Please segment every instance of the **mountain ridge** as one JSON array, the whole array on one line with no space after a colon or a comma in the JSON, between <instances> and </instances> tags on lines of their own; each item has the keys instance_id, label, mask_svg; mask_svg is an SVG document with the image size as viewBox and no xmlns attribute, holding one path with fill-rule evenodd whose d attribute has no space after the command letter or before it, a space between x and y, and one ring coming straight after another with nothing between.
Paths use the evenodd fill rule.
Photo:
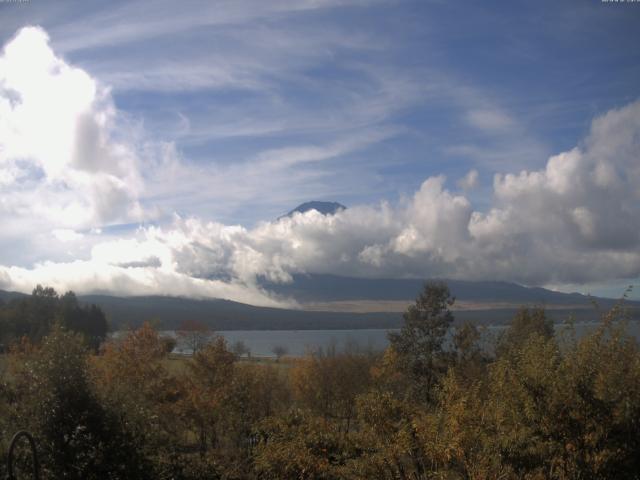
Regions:
<instances>
[{"instance_id":1,"label":"mountain ridge","mask_svg":"<svg viewBox=\"0 0 640 480\"><path fill-rule=\"evenodd\" d=\"M283 297L290 297L301 303L319 301L370 300L414 300L421 290L426 281L441 281L447 284L453 296L464 301L533 303L540 304L568 304L590 302L590 297L579 293L569 293L559 292L539 287L529 287L506 281L478 281L443 279L378 279L347 277L327 274L295 274L291 283L284 284L271 282L263 278L259 278L259 283L263 288ZM591 297L596 300L608 302L616 300L599 297Z\"/></svg>"},{"instance_id":2,"label":"mountain ridge","mask_svg":"<svg viewBox=\"0 0 640 480\"><path fill-rule=\"evenodd\" d=\"M423 286L424 280L354 279L345 276L305 276L307 284L300 276L294 276L294 284L282 286L275 293L284 297L288 293L302 305L301 309L286 309L253 306L223 299L197 299L169 296L140 296L78 295L79 301L86 304L94 303L104 309L113 329L139 326L145 321L153 321L159 329L177 329L183 320L195 320L205 323L215 330L330 330L374 328L398 328L402 323L402 314L397 311L374 311L366 312L304 309L304 304L313 298L309 290L314 286L316 300L339 301L341 296L356 301L358 295L366 295L377 300L401 300L411 302ZM453 311L457 322L469 321L479 324L504 324L509 322L520 306L545 305L550 318L556 321L564 321L573 315L577 321L596 321L601 313L589 305L594 299L603 311L611 308L618 300L557 292L541 288L532 288L506 282L478 282L448 280L453 295L460 301L487 305ZM626 301L633 319L640 319L640 302ZM0 291L0 299L6 302L28 294ZM498 308L490 303L504 303ZM263 281L262 285L265 289L269 283ZM382 289L387 295L379 295ZM487 293L493 289L493 296Z\"/></svg>"}]
</instances>

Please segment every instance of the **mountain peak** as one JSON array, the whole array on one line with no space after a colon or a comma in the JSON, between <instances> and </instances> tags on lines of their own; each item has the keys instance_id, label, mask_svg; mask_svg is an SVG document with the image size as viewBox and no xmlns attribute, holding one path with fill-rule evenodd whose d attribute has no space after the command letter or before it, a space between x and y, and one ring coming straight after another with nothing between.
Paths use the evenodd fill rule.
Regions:
<instances>
[{"instance_id":1,"label":"mountain peak","mask_svg":"<svg viewBox=\"0 0 640 480\"><path fill-rule=\"evenodd\" d=\"M286 214L285 216L292 216L295 212L304 213L311 210L315 210L324 215L333 215L339 211L347 209L345 206L337 202L315 201L310 201L301 204Z\"/></svg>"}]
</instances>

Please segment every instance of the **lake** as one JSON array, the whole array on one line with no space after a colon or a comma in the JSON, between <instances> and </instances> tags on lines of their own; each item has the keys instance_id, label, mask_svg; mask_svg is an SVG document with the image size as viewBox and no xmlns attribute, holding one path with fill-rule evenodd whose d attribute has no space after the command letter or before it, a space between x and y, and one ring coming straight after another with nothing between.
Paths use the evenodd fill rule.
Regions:
<instances>
[{"instance_id":1,"label":"lake","mask_svg":"<svg viewBox=\"0 0 640 480\"><path fill-rule=\"evenodd\" d=\"M356 330L257 330L235 331L220 331L215 333L223 336L231 347L236 341L242 341L250 350L253 357L275 357L272 351L275 346L284 346L287 350L287 355L294 356L302 356L309 351L334 347L339 351L347 347L382 351L388 346L387 332L395 330L377 329L360 329ZM505 326L486 326L483 333L483 343L490 347L498 334L506 328ZM575 324L575 330L578 337L592 331L597 327L598 322ZM627 327L631 334L640 340L640 322L628 322ZM178 344L173 352L180 354L191 354L190 349L184 345ZM566 328L564 324L555 324L556 330L559 334ZM161 334L175 337L175 331L163 331Z\"/></svg>"}]
</instances>

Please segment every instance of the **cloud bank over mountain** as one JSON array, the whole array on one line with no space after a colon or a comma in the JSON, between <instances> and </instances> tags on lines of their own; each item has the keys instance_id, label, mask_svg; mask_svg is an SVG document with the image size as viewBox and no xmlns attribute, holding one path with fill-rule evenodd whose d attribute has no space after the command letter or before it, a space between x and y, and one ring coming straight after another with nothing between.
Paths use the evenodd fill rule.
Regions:
<instances>
[{"instance_id":1,"label":"cloud bank over mountain","mask_svg":"<svg viewBox=\"0 0 640 480\"><path fill-rule=\"evenodd\" d=\"M262 305L286 305L286 299L275 299L257 286L257 277L288 283L294 273L323 273L369 277L440 277L508 280L531 285L576 284L639 276L640 268L640 108L638 101L595 117L585 138L572 149L552 156L540 170L495 173L489 206L475 207L468 193L480 183L477 170L449 184L444 176L428 177L413 195L398 202L354 206L330 216L311 211L261 223L252 228L224 224L188 215L174 215L172 221L149 226L161 210L147 193L161 184L170 191L170 179L196 176L213 184L225 183L225 173L212 169L196 169L176 154L171 144L151 143L135 126L135 122L117 109L107 87L54 53L49 45L47 34L38 27L22 29L5 47L0 57L0 220L4 227L0 246L6 251L0 266L0 288L28 291L37 283L83 292L108 292L116 294L164 294L225 298ZM140 223L136 229L119 233L108 230L109 224ZM18 252L31 262L13 262L12 251ZM505 119L491 118L495 129L504 127ZM234 171L228 182L243 178ZM481 114L469 120L485 122Z\"/></svg>"}]
</instances>

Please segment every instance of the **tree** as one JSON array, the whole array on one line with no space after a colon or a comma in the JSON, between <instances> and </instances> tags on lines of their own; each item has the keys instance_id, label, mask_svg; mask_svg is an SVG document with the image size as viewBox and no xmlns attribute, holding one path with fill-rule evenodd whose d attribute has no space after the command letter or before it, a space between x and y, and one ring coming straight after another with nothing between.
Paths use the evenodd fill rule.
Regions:
<instances>
[{"instance_id":1,"label":"tree","mask_svg":"<svg viewBox=\"0 0 640 480\"><path fill-rule=\"evenodd\" d=\"M207 345L213 336L213 333L209 326L201 322L193 320L186 320L181 323L180 327L176 332L179 344L188 348L193 355L195 354L206 345Z\"/></svg>"},{"instance_id":2,"label":"tree","mask_svg":"<svg viewBox=\"0 0 640 480\"><path fill-rule=\"evenodd\" d=\"M246 355L249 357L251 356L251 352L248 346L241 340L237 340L233 345L232 347L232 351L239 357Z\"/></svg>"},{"instance_id":3,"label":"tree","mask_svg":"<svg viewBox=\"0 0 640 480\"><path fill-rule=\"evenodd\" d=\"M276 345L272 347L272 352L276 357L276 361L279 361L282 357L288 353L288 348L282 345Z\"/></svg>"},{"instance_id":4,"label":"tree","mask_svg":"<svg viewBox=\"0 0 640 480\"><path fill-rule=\"evenodd\" d=\"M19 406L21 424L31 429L42 447L43 472L46 478L91 479L116 478L149 478L147 466L131 436L113 414L103 407L95 394L88 374L86 347L80 335L66 331L59 325L55 325L50 335L43 340L41 349L28 357L18 378L18 389L23 395L23 401Z\"/></svg>"},{"instance_id":5,"label":"tree","mask_svg":"<svg viewBox=\"0 0 640 480\"><path fill-rule=\"evenodd\" d=\"M258 445L254 461L258 478L268 480L310 480L315 479L332 480L345 479L345 464L352 458L362 453L351 444L348 437L338 430L335 426L316 417L310 417L304 412L294 410L283 416L268 418L260 425L259 434L261 441Z\"/></svg>"},{"instance_id":6,"label":"tree","mask_svg":"<svg viewBox=\"0 0 640 480\"><path fill-rule=\"evenodd\" d=\"M72 331L80 333L91 348L96 351L100 345L106 338L108 330L108 324L104 313L97 305L84 306L80 306L76 296L72 291L69 291L59 298L57 318L64 327Z\"/></svg>"},{"instance_id":7,"label":"tree","mask_svg":"<svg viewBox=\"0 0 640 480\"><path fill-rule=\"evenodd\" d=\"M58 295L54 289L50 287L43 287L38 284L33 291L31 296L20 301L17 313L16 337L24 335L28 335L30 339L38 341L48 334L54 322L59 299ZM24 327L20 328L20 324L24 324Z\"/></svg>"},{"instance_id":8,"label":"tree","mask_svg":"<svg viewBox=\"0 0 640 480\"><path fill-rule=\"evenodd\" d=\"M481 332L475 325L469 322L466 322L454 329L452 340L455 356L455 364L454 368L457 375L468 382L472 382L482 378L488 361L488 357L482 348L480 343L481 337Z\"/></svg>"},{"instance_id":9,"label":"tree","mask_svg":"<svg viewBox=\"0 0 640 480\"><path fill-rule=\"evenodd\" d=\"M554 335L554 331L553 322L547 318L544 308L528 308L524 307L519 310L513 319L508 329L502 333L498 339L495 353L499 356L505 355L510 351L519 351L528 341L532 335L538 335L546 339L551 339Z\"/></svg>"},{"instance_id":10,"label":"tree","mask_svg":"<svg viewBox=\"0 0 640 480\"><path fill-rule=\"evenodd\" d=\"M411 422L418 427L418 436L428 456L437 464L443 478L518 478L529 479L544 478L560 480L573 479L636 479L640 466L640 352L636 339L631 337L617 321L615 310L593 333L563 344L552 337L535 331L511 343L505 354L497 358L486 371L471 382L450 369L438 392L438 408L427 412ZM531 325L532 316L521 314L518 323L518 331L526 331L525 325ZM543 317L539 314L535 323L541 327Z\"/></svg>"},{"instance_id":11,"label":"tree","mask_svg":"<svg viewBox=\"0 0 640 480\"><path fill-rule=\"evenodd\" d=\"M164 348L164 351L168 354L172 353L175 348L176 348L177 342L176 338L175 338L171 336L161 336L160 340Z\"/></svg>"},{"instance_id":12,"label":"tree","mask_svg":"<svg viewBox=\"0 0 640 480\"><path fill-rule=\"evenodd\" d=\"M450 309L455 300L451 295L447 285L442 282L427 282L422 293L417 298L415 304L410 306L403 315L404 324L399 333L389 333L390 346L397 354L398 366L411 380L413 392L420 400L433 401L434 388L437 382L446 372L448 366L451 362L451 353L444 350L444 342L448 331L454 319Z\"/></svg>"},{"instance_id":13,"label":"tree","mask_svg":"<svg viewBox=\"0 0 640 480\"><path fill-rule=\"evenodd\" d=\"M351 352L337 353L335 347L331 347L326 350L320 350L312 354L307 354L304 358L297 360L291 372L291 382L295 398L303 406L309 409L326 420L331 419L341 423L346 433L350 430L356 413L356 397L366 392L371 382L370 370L374 361L374 357Z\"/></svg>"},{"instance_id":14,"label":"tree","mask_svg":"<svg viewBox=\"0 0 640 480\"><path fill-rule=\"evenodd\" d=\"M230 400L230 388L234 377L235 365L235 355L227 349L227 344L223 337L218 336L215 340L194 354L188 365L189 375L185 379L186 386L185 388L186 396L182 404L183 415L190 423L198 435L200 455L204 458L209 446L217 446L220 430L220 422L224 415L224 411Z\"/></svg>"},{"instance_id":15,"label":"tree","mask_svg":"<svg viewBox=\"0 0 640 480\"><path fill-rule=\"evenodd\" d=\"M488 403L496 410L487 416L497 422L492 431L499 432L497 453L502 462L512 467L520 479L525 475L552 478L635 479L640 468L640 356L637 341L613 322L605 320L595 331L573 344L559 346L554 337L548 338L538 333L531 334L517 350L512 349L492 365L489 384L490 396Z\"/></svg>"},{"instance_id":16,"label":"tree","mask_svg":"<svg viewBox=\"0 0 640 480\"><path fill-rule=\"evenodd\" d=\"M38 342L50 333L52 326L57 322L68 330L81 333L85 341L92 349L96 350L106 337L108 330L107 320L102 310L95 305L81 306L75 294L70 291L60 297L53 288L38 285L29 297L12 300L2 311L2 335L8 341L15 340L25 336L34 342Z\"/></svg>"},{"instance_id":17,"label":"tree","mask_svg":"<svg viewBox=\"0 0 640 480\"><path fill-rule=\"evenodd\" d=\"M183 396L179 384L167 371L165 359L167 355L165 346L158 334L149 324L145 323L138 329L127 333L124 337L107 342L102 355L91 357L91 373L100 401L116 414L120 423L125 425L139 447L144 450L146 457L156 460L168 458L179 428L181 419L176 413L175 403Z\"/></svg>"},{"instance_id":18,"label":"tree","mask_svg":"<svg viewBox=\"0 0 640 480\"><path fill-rule=\"evenodd\" d=\"M358 474L352 478L372 478L388 480L438 478L424 475L428 466L434 463L427 459L418 439L416 411L420 411L415 404L388 391L371 391L358 397L357 406L359 420L358 437L358 447L368 453L354 462Z\"/></svg>"}]
</instances>

